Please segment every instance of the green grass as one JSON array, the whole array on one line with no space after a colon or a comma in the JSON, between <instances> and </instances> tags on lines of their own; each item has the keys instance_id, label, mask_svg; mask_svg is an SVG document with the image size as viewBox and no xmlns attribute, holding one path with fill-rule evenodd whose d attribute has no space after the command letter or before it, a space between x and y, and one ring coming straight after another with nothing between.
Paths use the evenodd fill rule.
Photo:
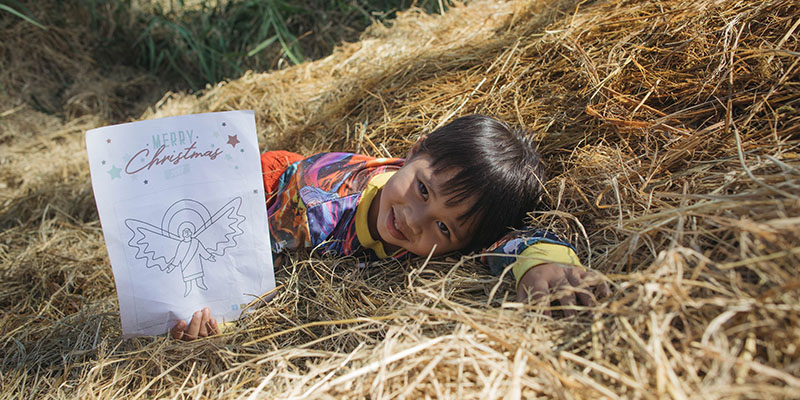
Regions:
<instances>
[{"instance_id":1,"label":"green grass","mask_svg":"<svg viewBox=\"0 0 800 400\"><path fill-rule=\"evenodd\" d=\"M25 8L22 4L15 0L3 0L0 4L0 11L4 11L29 23L42 29L46 30L47 28L40 23L34 18L31 16L31 12Z\"/></svg>"},{"instance_id":2,"label":"green grass","mask_svg":"<svg viewBox=\"0 0 800 400\"><path fill-rule=\"evenodd\" d=\"M142 67L157 75L181 81L188 89L197 90L225 79L236 78L249 69L261 71L299 63L309 58L318 58L330 53L338 42L356 40L361 31L375 20L388 21L399 11L415 5L429 12L440 12L448 3L435 0L410 1L406 0L367 1L363 0L201 0L190 3L178 0L157 2L148 10L134 9L130 0L83 0L92 17L91 26L94 32L115 32L106 43L112 57L127 57L126 64Z\"/></svg>"}]
</instances>

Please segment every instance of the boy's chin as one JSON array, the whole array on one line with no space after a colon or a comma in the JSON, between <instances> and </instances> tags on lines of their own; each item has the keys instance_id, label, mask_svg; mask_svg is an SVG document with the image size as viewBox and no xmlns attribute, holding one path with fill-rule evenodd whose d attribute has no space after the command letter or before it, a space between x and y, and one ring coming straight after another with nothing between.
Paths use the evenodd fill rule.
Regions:
<instances>
[{"instance_id":1,"label":"boy's chin","mask_svg":"<svg viewBox=\"0 0 800 400\"><path fill-rule=\"evenodd\" d=\"M381 237L376 239L380 240L384 248L384 251L389 255L403 248L403 247L394 241L388 232L384 232L378 229L378 233ZM386 240L387 237L391 240Z\"/></svg>"},{"instance_id":2,"label":"boy's chin","mask_svg":"<svg viewBox=\"0 0 800 400\"><path fill-rule=\"evenodd\" d=\"M399 250L403 249L403 247L393 243L382 240L384 251L389 255L390 255L394 253Z\"/></svg>"}]
</instances>

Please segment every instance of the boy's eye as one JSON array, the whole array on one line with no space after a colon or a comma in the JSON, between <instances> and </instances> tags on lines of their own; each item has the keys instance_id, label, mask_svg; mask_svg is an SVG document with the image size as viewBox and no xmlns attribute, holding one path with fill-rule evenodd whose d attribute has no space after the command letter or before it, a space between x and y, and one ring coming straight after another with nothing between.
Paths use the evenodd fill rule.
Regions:
<instances>
[{"instance_id":1,"label":"boy's eye","mask_svg":"<svg viewBox=\"0 0 800 400\"><path fill-rule=\"evenodd\" d=\"M427 188L422 181L418 180L417 179L418 189L420 193L424 199L427 199L428 195L428 191Z\"/></svg>"},{"instance_id":2,"label":"boy's eye","mask_svg":"<svg viewBox=\"0 0 800 400\"><path fill-rule=\"evenodd\" d=\"M440 231L447 236L449 236L450 232L448 227L442 222L441 221L437 221L436 223Z\"/></svg>"}]
</instances>

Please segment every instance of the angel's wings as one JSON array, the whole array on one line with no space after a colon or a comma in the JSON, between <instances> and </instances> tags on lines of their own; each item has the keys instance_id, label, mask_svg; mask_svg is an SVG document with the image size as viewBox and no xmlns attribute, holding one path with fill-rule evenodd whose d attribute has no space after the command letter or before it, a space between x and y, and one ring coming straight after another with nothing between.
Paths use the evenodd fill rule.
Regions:
<instances>
[{"instance_id":1,"label":"angel's wings","mask_svg":"<svg viewBox=\"0 0 800 400\"><path fill-rule=\"evenodd\" d=\"M151 268L157 266L162 270L167 269L169 262L174 255L177 247L181 240L177 236L143 221L132 219L126 219L125 224L133 234L132 238L127 242L129 246L137 250L135 258L146 260L146 267Z\"/></svg>"},{"instance_id":2,"label":"angel's wings","mask_svg":"<svg viewBox=\"0 0 800 400\"><path fill-rule=\"evenodd\" d=\"M242 204L242 197L236 197L222 207L195 233L195 237L202 243L209 253L218 256L223 256L226 250L237 245L236 238L244 233L240 226L245 221L245 217L238 212Z\"/></svg>"}]
</instances>

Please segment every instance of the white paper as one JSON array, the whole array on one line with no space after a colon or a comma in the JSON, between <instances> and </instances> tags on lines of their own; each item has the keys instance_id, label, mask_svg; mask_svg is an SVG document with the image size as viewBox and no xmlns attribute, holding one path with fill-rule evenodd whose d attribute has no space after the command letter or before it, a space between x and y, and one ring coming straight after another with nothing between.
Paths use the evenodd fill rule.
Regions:
<instances>
[{"instance_id":1,"label":"white paper","mask_svg":"<svg viewBox=\"0 0 800 400\"><path fill-rule=\"evenodd\" d=\"M262 176L253 111L231 111L164 118L105 127L87 131L86 138L93 189L118 293L123 337L163 334L181 318L188 322L193 312L207 305L219 322L238 319L245 305L275 287Z\"/></svg>"}]
</instances>

